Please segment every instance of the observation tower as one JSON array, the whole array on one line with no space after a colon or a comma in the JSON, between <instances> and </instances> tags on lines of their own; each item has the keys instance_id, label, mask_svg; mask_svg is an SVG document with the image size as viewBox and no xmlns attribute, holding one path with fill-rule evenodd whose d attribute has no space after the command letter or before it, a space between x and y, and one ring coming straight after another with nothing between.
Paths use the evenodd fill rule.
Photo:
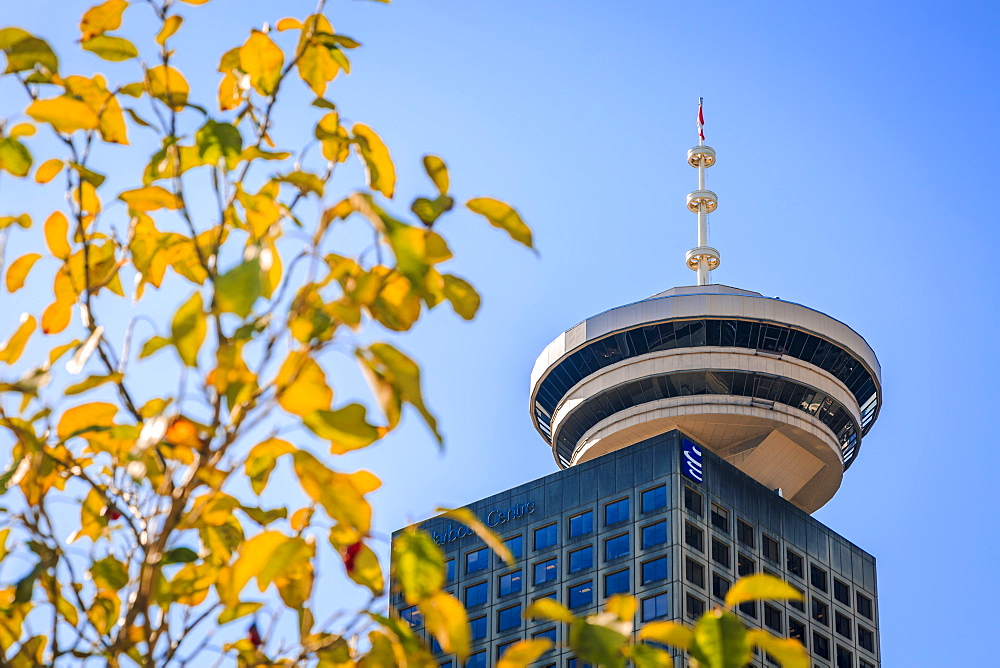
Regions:
<instances>
[{"instance_id":1,"label":"observation tower","mask_svg":"<svg viewBox=\"0 0 1000 668\"><path fill-rule=\"evenodd\" d=\"M876 355L864 338L844 323L812 308L742 289L710 284L710 273L721 265L720 253L708 243L708 216L718 208L718 196L706 188L706 170L716 164L716 151L704 143L703 118L699 102L698 126L699 144L688 151L686 160L698 172L698 188L687 195L686 208L697 215L697 246L686 253L685 262L697 275L697 285L673 288L643 300L601 312L562 333L541 352L531 373L530 411L535 428L552 449L556 462L563 470L676 428L806 512L813 513L833 497L878 415L882 400L880 370Z\"/></svg>"}]
</instances>

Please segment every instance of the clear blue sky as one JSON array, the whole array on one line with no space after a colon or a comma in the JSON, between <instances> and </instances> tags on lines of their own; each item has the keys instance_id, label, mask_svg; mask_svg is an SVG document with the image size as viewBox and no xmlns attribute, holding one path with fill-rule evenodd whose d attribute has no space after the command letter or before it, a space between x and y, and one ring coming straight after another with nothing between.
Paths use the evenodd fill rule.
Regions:
<instances>
[{"instance_id":1,"label":"clear blue sky","mask_svg":"<svg viewBox=\"0 0 1000 668\"><path fill-rule=\"evenodd\" d=\"M437 505L459 505L554 471L552 456L528 420L528 375L536 355L556 335L592 314L695 280L683 263L684 252L695 244L695 219L684 209L684 197L697 183L684 152L693 144L696 98L705 97L706 137L720 159L707 175L720 200L710 238L724 260L712 280L811 306L851 325L869 341L881 360L885 405L839 493L816 517L878 558L882 653L885 666L974 665L985 653L975 629L995 628L998 452L992 424L997 396L997 246L1000 5L989 2L656 2L403 0L391 6L336 0L328 13L339 31L363 41L350 77L336 81L329 95L349 118L368 122L389 144L401 172L399 211L427 187L419 172L419 156L432 151L448 161L457 194L494 196L513 203L536 232L537 257L466 215L444 224L459 257L450 268L473 281L485 296L480 318L468 325L441 308L398 343L424 363L427 394L448 439L443 457L414 417L385 443L343 465L372 467L387 483L377 498L377 522L382 533L430 514ZM307 11L312 3L215 0L200 11L214 17L209 29L184 31L180 48L198 49L197 40L221 40L206 59L245 39L247 26ZM89 3L46 1L5 5L3 20L54 38L75 38L75 18L62 28L45 26L55 12L77 17ZM4 311L21 312L30 293L3 302ZM215 74L193 83L213 90Z\"/></svg>"}]
</instances>

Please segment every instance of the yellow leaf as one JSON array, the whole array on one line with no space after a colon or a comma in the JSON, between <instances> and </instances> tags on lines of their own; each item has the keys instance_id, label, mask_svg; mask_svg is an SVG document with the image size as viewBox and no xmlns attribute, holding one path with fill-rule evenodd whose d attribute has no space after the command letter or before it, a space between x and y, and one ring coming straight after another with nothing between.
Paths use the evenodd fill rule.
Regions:
<instances>
[{"instance_id":1,"label":"yellow leaf","mask_svg":"<svg viewBox=\"0 0 1000 668\"><path fill-rule=\"evenodd\" d=\"M171 340L177 350L182 362L189 367L196 367L198 353L205 339L207 332L207 326L202 297L199 292L195 292L178 310L173 319L171 327Z\"/></svg>"},{"instance_id":2,"label":"yellow leaf","mask_svg":"<svg viewBox=\"0 0 1000 668\"><path fill-rule=\"evenodd\" d=\"M727 606L732 607L748 601L761 600L802 600L803 596L798 590L776 577L765 574L755 574L738 579L727 594L725 600Z\"/></svg>"},{"instance_id":3,"label":"yellow leaf","mask_svg":"<svg viewBox=\"0 0 1000 668\"><path fill-rule=\"evenodd\" d=\"M221 575L218 585L220 598L225 605L230 606L235 605L242 590L252 578L257 577L260 583L262 577L265 583L261 587L262 592L273 577L265 577L263 573L274 567L274 554L288 542L288 537L276 531L265 531L244 543L240 550L240 555L231 567Z\"/></svg>"},{"instance_id":4,"label":"yellow leaf","mask_svg":"<svg viewBox=\"0 0 1000 668\"><path fill-rule=\"evenodd\" d=\"M81 517L80 528L69 539L70 544L80 537L88 537L92 540L96 540L101 534L108 521L104 514L105 508L105 501L99 492L92 488L88 493L81 507Z\"/></svg>"},{"instance_id":5,"label":"yellow leaf","mask_svg":"<svg viewBox=\"0 0 1000 668\"><path fill-rule=\"evenodd\" d=\"M690 628L675 622L663 621L665 622L654 622L647 624L640 629L638 636L640 640L646 640L686 650L693 636L693 632Z\"/></svg>"},{"instance_id":6,"label":"yellow leaf","mask_svg":"<svg viewBox=\"0 0 1000 668\"><path fill-rule=\"evenodd\" d=\"M133 210L143 212L152 211L162 208L174 210L179 209L183 201L176 195L159 186L147 186L142 188L122 192L118 197L123 201Z\"/></svg>"},{"instance_id":7,"label":"yellow leaf","mask_svg":"<svg viewBox=\"0 0 1000 668\"><path fill-rule=\"evenodd\" d=\"M523 616L527 619L542 619L563 622L568 624L573 622L575 618L568 608L553 599L547 598L535 600L526 610Z\"/></svg>"},{"instance_id":8,"label":"yellow leaf","mask_svg":"<svg viewBox=\"0 0 1000 668\"><path fill-rule=\"evenodd\" d=\"M3 344L0 350L0 362L4 362L8 364L14 364L21 356L29 338L36 328L37 324L36 319L31 315L26 313L21 316L19 326L12 336Z\"/></svg>"},{"instance_id":9,"label":"yellow leaf","mask_svg":"<svg viewBox=\"0 0 1000 668\"><path fill-rule=\"evenodd\" d=\"M27 114L37 121L50 124L57 132L71 133L77 130L89 130L96 129L99 124L99 119L89 105L79 100L65 96L35 101L25 110Z\"/></svg>"},{"instance_id":10,"label":"yellow leaf","mask_svg":"<svg viewBox=\"0 0 1000 668\"><path fill-rule=\"evenodd\" d=\"M443 294L450 301L455 312L467 321L473 319L480 306L481 300L480 296L473 286L463 279L453 275L444 274L443 279Z\"/></svg>"},{"instance_id":11,"label":"yellow leaf","mask_svg":"<svg viewBox=\"0 0 1000 668\"><path fill-rule=\"evenodd\" d=\"M72 306L76 302L58 299L44 310L41 322L42 331L47 334L54 334L63 331L69 324L72 314Z\"/></svg>"},{"instance_id":12,"label":"yellow leaf","mask_svg":"<svg viewBox=\"0 0 1000 668\"><path fill-rule=\"evenodd\" d=\"M616 594L609 598L605 605L605 610L615 615L621 621L626 621L631 622L636 613L637 603L634 597L628 595Z\"/></svg>"},{"instance_id":13,"label":"yellow leaf","mask_svg":"<svg viewBox=\"0 0 1000 668\"><path fill-rule=\"evenodd\" d=\"M508 547L503 543L495 533L484 524L467 508L448 509L443 507L435 510L445 516L461 522L471 529L511 568L516 565L516 561Z\"/></svg>"},{"instance_id":14,"label":"yellow leaf","mask_svg":"<svg viewBox=\"0 0 1000 668\"><path fill-rule=\"evenodd\" d=\"M371 528L371 506L363 496L377 488L380 484L376 477L366 471L360 471L353 474L341 474L330 470L310 454L303 451L298 451L293 454L294 469L304 491L313 499L320 504L331 518L355 530L362 535L367 535Z\"/></svg>"},{"instance_id":15,"label":"yellow leaf","mask_svg":"<svg viewBox=\"0 0 1000 668\"><path fill-rule=\"evenodd\" d=\"M381 595L384 589L384 579L377 555L367 545L361 544L353 556L350 566L347 570L349 577L358 584L366 587L376 596Z\"/></svg>"},{"instance_id":16,"label":"yellow leaf","mask_svg":"<svg viewBox=\"0 0 1000 668\"><path fill-rule=\"evenodd\" d=\"M40 165L36 172L35 177L36 182L42 184L50 182L62 169L64 164L61 160L52 158L46 161Z\"/></svg>"},{"instance_id":17,"label":"yellow leaf","mask_svg":"<svg viewBox=\"0 0 1000 668\"><path fill-rule=\"evenodd\" d=\"M101 431L107 431L112 426L114 417L119 409L112 404L99 402L85 404L71 408L64 412L58 423L57 430L58 438L64 441L74 436Z\"/></svg>"},{"instance_id":18,"label":"yellow leaf","mask_svg":"<svg viewBox=\"0 0 1000 668\"><path fill-rule=\"evenodd\" d=\"M110 0L91 8L84 13L80 23L80 30L84 41L108 31L118 29L122 22L122 14L129 4L124 0Z\"/></svg>"},{"instance_id":19,"label":"yellow leaf","mask_svg":"<svg viewBox=\"0 0 1000 668\"><path fill-rule=\"evenodd\" d=\"M446 195L450 187L450 182L447 167L442 159L433 155L426 155L423 159L423 165L426 172L441 195Z\"/></svg>"},{"instance_id":20,"label":"yellow leaf","mask_svg":"<svg viewBox=\"0 0 1000 668\"><path fill-rule=\"evenodd\" d=\"M123 374L117 372L107 375L91 376L79 383L73 385L66 388L64 394L68 396L81 393L107 383L119 383L123 378Z\"/></svg>"},{"instance_id":21,"label":"yellow leaf","mask_svg":"<svg viewBox=\"0 0 1000 668\"><path fill-rule=\"evenodd\" d=\"M387 197L392 198L393 196L396 178L395 168L388 149L377 134L367 126L361 123L353 125L352 132L359 152L366 167L368 178L369 187L382 193Z\"/></svg>"},{"instance_id":22,"label":"yellow leaf","mask_svg":"<svg viewBox=\"0 0 1000 668\"><path fill-rule=\"evenodd\" d=\"M80 76L68 76L64 81L67 91L89 105L92 110L99 118L98 128L104 141L112 143L128 144L126 127L122 110L115 95L108 90L102 77L96 76L92 79ZM73 165L85 179L89 181L97 188L103 181L103 177L95 178L95 174L79 165Z\"/></svg>"},{"instance_id":23,"label":"yellow leaf","mask_svg":"<svg viewBox=\"0 0 1000 668\"><path fill-rule=\"evenodd\" d=\"M279 404L287 411L295 415L304 416L319 410L329 410L333 397L333 392L327 384L324 371L308 353L293 351L285 360L275 380L277 387L277 396Z\"/></svg>"},{"instance_id":24,"label":"yellow leaf","mask_svg":"<svg viewBox=\"0 0 1000 668\"><path fill-rule=\"evenodd\" d=\"M0 216L0 230L4 229L14 224L16 224L25 229L30 228L32 221L30 216L26 213L15 216Z\"/></svg>"},{"instance_id":25,"label":"yellow leaf","mask_svg":"<svg viewBox=\"0 0 1000 668\"><path fill-rule=\"evenodd\" d=\"M86 214L95 215L101 211L101 202L96 192L96 188L88 181L82 181L77 188L73 189L73 201L80 206L81 211ZM84 221L85 226L88 221Z\"/></svg>"},{"instance_id":26,"label":"yellow leaf","mask_svg":"<svg viewBox=\"0 0 1000 668\"><path fill-rule=\"evenodd\" d=\"M298 19L286 17L281 19L276 23L275 28L280 32L293 29L302 29L302 23Z\"/></svg>"},{"instance_id":27,"label":"yellow leaf","mask_svg":"<svg viewBox=\"0 0 1000 668\"><path fill-rule=\"evenodd\" d=\"M220 110L225 111L235 109L240 103L242 99L242 90L239 83L239 79L233 73L225 73L220 82L218 92L218 101Z\"/></svg>"},{"instance_id":28,"label":"yellow leaf","mask_svg":"<svg viewBox=\"0 0 1000 668\"><path fill-rule=\"evenodd\" d=\"M183 18L178 15L168 16L164 21L163 25L156 37L156 42L161 45L164 45L169 38L175 34L182 24Z\"/></svg>"},{"instance_id":29,"label":"yellow leaf","mask_svg":"<svg viewBox=\"0 0 1000 668\"><path fill-rule=\"evenodd\" d=\"M97 593L91 607L87 612L88 619L100 635L107 634L118 620L120 605L120 599L116 593L109 590L102 590Z\"/></svg>"},{"instance_id":30,"label":"yellow leaf","mask_svg":"<svg viewBox=\"0 0 1000 668\"><path fill-rule=\"evenodd\" d=\"M294 530L292 531L300 532L309 526L314 510L310 507L297 509L292 515L289 521L290 527Z\"/></svg>"},{"instance_id":31,"label":"yellow leaf","mask_svg":"<svg viewBox=\"0 0 1000 668\"><path fill-rule=\"evenodd\" d=\"M201 5L205 4L210 0L182 0L182 1L192 5Z\"/></svg>"},{"instance_id":32,"label":"yellow leaf","mask_svg":"<svg viewBox=\"0 0 1000 668\"><path fill-rule=\"evenodd\" d=\"M333 34L333 28L328 19L320 13L307 18L302 28L298 48L301 55L296 63L300 78L308 85L317 96L322 97L329 82L336 77L341 67L332 55L331 49L313 39L315 33Z\"/></svg>"},{"instance_id":33,"label":"yellow leaf","mask_svg":"<svg viewBox=\"0 0 1000 668\"><path fill-rule=\"evenodd\" d=\"M61 211L56 211L51 214L43 225L45 240L51 254L58 259L67 260L72 252L68 240L68 235L69 225L66 217Z\"/></svg>"},{"instance_id":34,"label":"yellow leaf","mask_svg":"<svg viewBox=\"0 0 1000 668\"><path fill-rule=\"evenodd\" d=\"M316 410L303 417L303 423L319 437L330 441L331 453L340 454L366 447L383 436L387 430L367 423L365 407L354 402L336 410Z\"/></svg>"},{"instance_id":35,"label":"yellow leaf","mask_svg":"<svg viewBox=\"0 0 1000 668\"><path fill-rule=\"evenodd\" d=\"M249 75L251 84L259 93L266 96L274 93L281 78L281 69L284 63L284 55L281 49L265 34L257 30L253 30L250 37L244 45L239 48L240 68Z\"/></svg>"},{"instance_id":36,"label":"yellow leaf","mask_svg":"<svg viewBox=\"0 0 1000 668\"><path fill-rule=\"evenodd\" d=\"M491 198L475 198L465 203L468 209L487 218L491 225L507 231L511 238L532 249L532 234L530 229L523 221L515 209L507 204Z\"/></svg>"},{"instance_id":37,"label":"yellow leaf","mask_svg":"<svg viewBox=\"0 0 1000 668\"><path fill-rule=\"evenodd\" d=\"M385 414L390 428L395 427L400 418L401 403L408 403L417 409L437 439L441 444L442 438L437 428L437 421L423 402L419 367L414 361L394 347L385 343L374 343L366 350L361 349L357 351L362 370L368 379Z\"/></svg>"},{"instance_id":38,"label":"yellow leaf","mask_svg":"<svg viewBox=\"0 0 1000 668\"><path fill-rule=\"evenodd\" d=\"M9 138L18 138L24 136L33 136L36 132L36 128L32 125L24 123L20 123L12 127L9 133Z\"/></svg>"},{"instance_id":39,"label":"yellow leaf","mask_svg":"<svg viewBox=\"0 0 1000 668\"><path fill-rule=\"evenodd\" d=\"M799 641L791 638L779 638L763 630L748 630L747 639L751 645L755 645L777 659L782 668L809 668L811 662L808 653Z\"/></svg>"},{"instance_id":40,"label":"yellow leaf","mask_svg":"<svg viewBox=\"0 0 1000 668\"><path fill-rule=\"evenodd\" d=\"M553 646L552 640L544 639L521 640L509 647L497 663L495 668L526 668L538 659Z\"/></svg>"},{"instance_id":41,"label":"yellow leaf","mask_svg":"<svg viewBox=\"0 0 1000 668\"><path fill-rule=\"evenodd\" d=\"M138 50L129 40L119 37L102 34L83 41L81 45L84 50L91 52L105 60L116 62L138 57Z\"/></svg>"},{"instance_id":42,"label":"yellow leaf","mask_svg":"<svg viewBox=\"0 0 1000 668\"><path fill-rule=\"evenodd\" d=\"M246 474L250 480L251 486L256 495L262 493L275 466L277 458L283 455L292 453L296 450L289 442L275 438L270 438L254 446L247 455L244 466Z\"/></svg>"},{"instance_id":43,"label":"yellow leaf","mask_svg":"<svg viewBox=\"0 0 1000 668\"><path fill-rule=\"evenodd\" d=\"M446 653L455 654L459 659L463 659L469 654L470 632L466 612L463 605L453 596L447 592L441 591L420 603L419 607L427 630L434 635L438 642Z\"/></svg>"},{"instance_id":44,"label":"yellow leaf","mask_svg":"<svg viewBox=\"0 0 1000 668\"><path fill-rule=\"evenodd\" d=\"M185 77L176 69L165 65L161 65L146 71L146 88L150 95L158 99L175 111L180 111L186 106L190 89Z\"/></svg>"},{"instance_id":45,"label":"yellow leaf","mask_svg":"<svg viewBox=\"0 0 1000 668\"><path fill-rule=\"evenodd\" d=\"M36 253L30 253L16 259L10 266L7 272L6 279L6 286L8 291L12 293L23 287L27 276L36 261L42 257Z\"/></svg>"}]
</instances>

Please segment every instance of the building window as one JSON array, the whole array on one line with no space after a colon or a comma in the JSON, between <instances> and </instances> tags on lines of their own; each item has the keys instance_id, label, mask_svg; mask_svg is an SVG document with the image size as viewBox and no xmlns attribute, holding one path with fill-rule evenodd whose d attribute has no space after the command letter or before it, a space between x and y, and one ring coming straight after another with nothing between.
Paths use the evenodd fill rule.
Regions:
<instances>
[{"instance_id":1,"label":"building window","mask_svg":"<svg viewBox=\"0 0 1000 668\"><path fill-rule=\"evenodd\" d=\"M534 570L533 585L538 585L557 580L558 574L557 559L554 558L534 564Z\"/></svg>"},{"instance_id":2,"label":"building window","mask_svg":"<svg viewBox=\"0 0 1000 668\"><path fill-rule=\"evenodd\" d=\"M532 634L532 639L536 640L547 639L551 641L554 645L556 643L557 635L557 631L555 627L553 627L536 633Z\"/></svg>"},{"instance_id":3,"label":"building window","mask_svg":"<svg viewBox=\"0 0 1000 668\"><path fill-rule=\"evenodd\" d=\"M666 485L661 485L642 492L641 497L641 508L643 513L650 512L666 506Z\"/></svg>"},{"instance_id":4,"label":"building window","mask_svg":"<svg viewBox=\"0 0 1000 668\"><path fill-rule=\"evenodd\" d=\"M744 614L754 619L757 619L757 601L751 601L740 604L737 609Z\"/></svg>"},{"instance_id":5,"label":"building window","mask_svg":"<svg viewBox=\"0 0 1000 668\"><path fill-rule=\"evenodd\" d=\"M873 610L872 599L856 591L856 606L858 613L869 619L873 619Z\"/></svg>"},{"instance_id":6,"label":"building window","mask_svg":"<svg viewBox=\"0 0 1000 668\"><path fill-rule=\"evenodd\" d=\"M521 605L517 604L508 608L502 609L498 612L498 623L497 627L499 633L520 626L521 620Z\"/></svg>"},{"instance_id":7,"label":"building window","mask_svg":"<svg viewBox=\"0 0 1000 668\"><path fill-rule=\"evenodd\" d=\"M853 668L854 665L852 652L845 648L837 644L836 661L836 668Z\"/></svg>"},{"instance_id":8,"label":"building window","mask_svg":"<svg viewBox=\"0 0 1000 668\"><path fill-rule=\"evenodd\" d=\"M590 580L589 581L573 586L568 589L568 602L570 608L575 608L592 605L593 599L593 584Z\"/></svg>"},{"instance_id":9,"label":"building window","mask_svg":"<svg viewBox=\"0 0 1000 668\"><path fill-rule=\"evenodd\" d=\"M718 600L723 601L731 586L731 581L716 572L712 572L712 595Z\"/></svg>"},{"instance_id":10,"label":"building window","mask_svg":"<svg viewBox=\"0 0 1000 668\"><path fill-rule=\"evenodd\" d=\"M685 612L688 619L693 620L697 620L704 614L706 607L705 602L689 593L685 597Z\"/></svg>"},{"instance_id":11,"label":"building window","mask_svg":"<svg viewBox=\"0 0 1000 668\"><path fill-rule=\"evenodd\" d=\"M701 494L690 487L686 486L684 488L684 500L685 508L698 516L702 516L703 512L703 498Z\"/></svg>"},{"instance_id":12,"label":"building window","mask_svg":"<svg viewBox=\"0 0 1000 668\"><path fill-rule=\"evenodd\" d=\"M584 535L590 534L593 530L593 511L586 511L570 518L569 521L569 537L573 538Z\"/></svg>"},{"instance_id":13,"label":"building window","mask_svg":"<svg viewBox=\"0 0 1000 668\"><path fill-rule=\"evenodd\" d=\"M520 534L506 539L505 544L515 559L520 559L523 555L523 538ZM503 562L503 560L498 556L498 562Z\"/></svg>"},{"instance_id":14,"label":"building window","mask_svg":"<svg viewBox=\"0 0 1000 668\"><path fill-rule=\"evenodd\" d=\"M813 653L820 658L829 659L830 657L830 651L829 638L819 633L814 631L812 640L813 642Z\"/></svg>"},{"instance_id":15,"label":"building window","mask_svg":"<svg viewBox=\"0 0 1000 668\"><path fill-rule=\"evenodd\" d=\"M538 596L533 597L532 601L535 602L544 599L548 599L557 600L557 594L555 590L553 590Z\"/></svg>"},{"instance_id":16,"label":"building window","mask_svg":"<svg viewBox=\"0 0 1000 668\"><path fill-rule=\"evenodd\" d=\"M814 598L812 601L812 618L816 621L821 623L826 626L829 626L829 612L827 604Z\"/></svg>"},{"instance_id":17,"label":"building window","mask_svg":"<svg viewBox=\"0 0 1000 668\"><path fill-rule=\"evenodd\" d=\"M644 562L641 567L641 577L643 585L666 579L668 576L668 566L667 557L661 557L650 561Z\"/></svg>"},{"instance_id":18,"label":"building window","mask_svg":"<svg viewBox=\"0 0 1000 668\"><path fill-rule=\"evenodd\" d=\"M474 654L470 655L465 664L465 668L486 668L487 664L487 659L485 650Z\"/></svg>"},{"instance_id":19,"label":"building window","mask_svg":"<svg viewBox=\"0 0 1000 668\"><path fill-rule=\"evenodd\" d=\"M838 612L835 613L834 627L836 632L840 635L848 639L852 639L852 622L850 618Z\"/></svg>"},{"instance_id":20,"label":"building window","mask_svg":"<svg viewBox=\"0 0 1000 668\"><path fill-rule=\"evenodd\" d=\"M630 571L627 569L606 575L604 580L605 594L606 597L616 594L628 593L630 590Z\"/></svg>"},{"instance_id":21,"label":"building window","mask_svg":"<svg viewBox=\"0 0 1000 668\"><path fill-rule=\"evenodd\" d=\"M689 522L685 522L685 543L692 548L700 552L704 552L704 535L702 530Z\"/></svg>"},{"instance_id":22,"label":"building window","mask_svg":"<svg viewBox=\"0 0 1000 668\"><path fill-rule=\"evenodd\" d=\"M482 582L465 588L465 604L466 608L484 604L487 598L488 586L486 582Z\"/></svg>"},{"instance_id":23,"label":"building window","mask_svg":"<svg viewBox=\"0 0 1000 668\"><path fill-rule=\"evenodd\" d=\"M569 553L568 573L573 573L593 567L593 546L588 546Z\"/></svg>"},{"instance_id":24,"label":"building window","mask_svg":"<svg viewBox=\"0 0 1000 668\"><path fill-rule=\"evenodd\" d=\"M629 520L629 499L625 498L614 502L610 503L605 506L605 524L606 526Z\"/></svg>"},{"instance_id":25,"label":"building window","mask_svg":"<svg viewBox=\"0 0 1000 668\"><path fill-rule=\"evenodd\" d=\"M850 586L846 583L834 577L833 584L833 594L835 599L847 606L850 606L851 601L850 592Z\"/></svg>"},{"instance_id":26,"label":"building window","mask_svg":"<svg viewBox=\"0 0 1000 668\"><path fill-rule=\"evenodd\" d=\"M419 609L415 606L411 606L400 611L399 613L400 617L412 627L418 627L422 622L422 617Z\"/></svg>"},{"instance_id":27,"label":"building window","mask_svg":"<svg viewBox=\"0 0 1000 668\"><path fill-rule=\"evenodd\" d=\"M605 540L605 560L610 561L624 557L629 555L630 551L630 535L626 533Z\"/></svg>"},{"instance_id":28,"label":"building window","mask_svg":"<svg viewBox=\"0 0 1000 668\"><path fill-rule=\"evenodd\" d=\"M556 524L551 524L547 526L535 529L534 534L534 550L542 550L556 545L558 541L558 529Z\"/></svg>"},{"instance_id":29,"label":"building window","mask_svg":"<svg viewBox=\"0 0 1000 668\"><path fill-rule=\"evenodd\" d=\"M789 637L798 641L804 645L806 644L805 635L805 625L799 621L789 616L788 624L789 626Z\"/></svg>"},{"instance_id":30,"label":"building window","mask_svg":"<svg viewBox=\"0 0 1000 668\"><path fill-rule=\"evenodd\" d=\"M712 540L711 554L713 561L727 568L731 568L731 563L730 546L714 538Z\"/></svg>"},{"instance_id":31,"label":"building window","mask_svg":"<svg viewBox=\"0 0 1000 668\"><path fill-rule=\"evenodd\" d=\"M763 557L776 564L780 564L780 554L779 543L774 539L766 534L762 533L762 553Z\"/></svg>"},{"instance_id":32,"label":"building window","mask_svg":"<svg viewBox=\"0 0 1000 668\"><path fill-rule=\"evenodd\" d=\"M799 600L791 599L790 598L788 602L790 606L801 612L805 612L805 596L803 591L799 588L794 585L789 585L794 589L803 597Z\"/></svg>"},{"instance_id":33,"label":"building window","mask_svg":"<svg viewBox=\"0 0 1000 668\"><path fill-rule=\"evenodd\" d=\"M505 652L519 640L514 640L498 645L496 649L497 657L498 659L502 658Z\"/></svg>"},{"instance_id":34,"label":"building window","mask_svg":"<svg viewBox=\"0 0 1000 668\"><path fill-rule=\"evenodd\" d=\"M790 549L786 549L786 568L788 572L800 578L804 578L804 566L802 556Z\"/></svg>"},{"instance_id":35,"label":"building window","mask_svg":"<svg viewBox=\"0 0 1000 668\"><path fill-rule=\"evenodd\" d=\"M581 662L578 658L574 657L567 660L566 668L592 668L591 664Z\"/></svg>"},{"instance_id":36,"label":"building window","mask_svg":"<svg viewBox=\"0 0 1000 668\"><path fill-rule=\"evenodd\" d=\"M520 592L522 589L522 572L519 570L500 576L499 581L499 596L504 596Z\"/></svg>"},{"instance_id":37,"label":"building window","mask_svg":"<svg viewBox=\"0 0 1000 668\"><path fill-rule=\"evenodd\" d=\"M753 526L740 519L737 519L737 539L742 543L753 549L755 546L755 534Z\"/></svg>"},{"instance_id":38,"label":"building window","mask_svg":"<svg viewBox=\"0 0 1000 668\"><path fill-rule=\"evenodd\" d=\"M748 556L739 552L737 562L737 572L740 577L754 574L756 572L756 568L754 560Z\"/></svg>"},{"instance_id":39,"label":"building window","mask_svg":"<svg viewBox=\"0 0 1000 668\"><path fill-rule=\"evenodd\" d=\"M859 668L875 668L875 666L871 663L862 658L859 658Z\"/></svg>"},{"instance_id":40,"label":"building window","mask_svg":"<svg viewBox=\"0 0 1000 668\"><path fill-rule=\"evenodd\" d=\"M763 617L765 626L766 626L777 633L783 633L782 615L781 611L767 603L763 603Z\"/></svg>"},{"instance_id":41,"label":"building window","mask_svg":"<svg viewBox=\"0 0 1000 668\"><path fill-rule=\"evenodd\" d=\"M454 664L453 660L449 659L438 664L438 668L454 668Z\"/></svg>"},{"instance_id":42,"label":"building window","mask_svg":"<svg viewBox=\"0 0 1000 668\"><path fill-rule=\"evenodd\" d=\"M874 632L861 625L858 625L858 645L870 652L874 652Z\"/></svg>"},{"instance_id":43,"label":"building window","mask_svg":"<svg viewBox=\"0 0 1000 668\"><path fill-rule=\"evenodd\" d=\"M718 505L719 504L711 503L711 522L712 526L728 535L730 531L729 511Z\"/></svg>"},{"instance_id":44,"label":"building window","mask_svg":"<svg viewBox=\"0 0 1000 668\"><path fill-rule=\"evenodd\" d=\"M647 622L666 617L670 614L668 597L667 593L662 593L642 600L641 609L641 618L643 622Z\"/></svg>"},{"instance_id":45,"label":"building window","mask_svg":"<svg viewBox=\"0 0 1000 668\"><path fill-rule=\"evenodd\" d=\"M450 582L454 581L455 575L455 559L449 559L445 562L446 574L446 582Z\"/></svg>"},{"instance_id":46,"label":"building window","mask_svg":"<svg viewBox=\"0 0 1000 668\"><path fill-rule=\"evenodd\" d=\"M667 542L667 525L665 520L643 527L641 531L642 535L642 548L647 549Z\"/></svg>"},{"instance_id":47,"label":"building window","mask_svg":"<svg viewBox=\"0 0 1000 668\"><path fill-rule=\"evenodd\" d=\"M475 573L487 569L489 565L488 548L484 547L466 554L466 574Z\"/></svg>"},{"instance_id":48,"label":"building window","mask_svg":"<svg viewBox=\"0 0 1000 668\"><path fill-rule=\"evenodd\" d=\"M689 558L685 558L685 579L689 582L703 589L705 586L705 575L704 566Z\"/></svg>"},{"instance_id":49,"label":"building window","mask_svg":"<svg viewBox=\"0 0 1000 668\"><path fill-rule=\"evenodd\" d=\"M827 574L825 570L818 568L815 564L810 564L810 581L812 586L821 591L826 592L828 591Z\"/></svg>"},{"instance_id":50,"label":"building window","mask_svg":"<svg viewBox=\"0 0 1000 668\"><path fill-rule=\"evenodd\" d=\"M486 637L488 628L486 616L482 616L470 621L470 626L471 640L474 641L482 639Z\"/></svg>"}]
</instances>

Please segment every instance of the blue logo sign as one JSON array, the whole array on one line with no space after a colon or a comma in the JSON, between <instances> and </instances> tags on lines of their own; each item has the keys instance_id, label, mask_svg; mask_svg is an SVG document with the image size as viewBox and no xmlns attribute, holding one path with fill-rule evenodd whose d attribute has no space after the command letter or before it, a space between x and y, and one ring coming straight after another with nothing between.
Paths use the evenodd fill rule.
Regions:
<instances>
[{"instance_id":1,"label":"blue logo sign","mask_svg":"<svg viewBox=\"0 0 1000 668\"><path fill-rule=\"evenodd\" d=\"M690 479L700 484L703 480L703 470L702 451L696 444L687 439L682 439L681 462L683 474Z\"/></svg>"}]
</instances>

